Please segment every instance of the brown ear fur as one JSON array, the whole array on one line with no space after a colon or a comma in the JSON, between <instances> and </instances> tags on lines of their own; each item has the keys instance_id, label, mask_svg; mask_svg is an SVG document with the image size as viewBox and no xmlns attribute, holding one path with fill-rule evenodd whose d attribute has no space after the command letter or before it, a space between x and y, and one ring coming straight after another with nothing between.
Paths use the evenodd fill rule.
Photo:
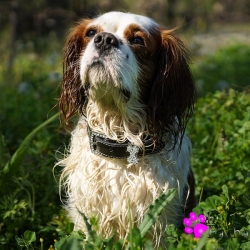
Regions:
<instances>
[{"instance_id":1,"label":"brown ear fur","mask_svg":"<svg viewBox=\"0 0 250 250\"><path fill-rule=\"evenodd\" d=\"M62 91L58 102L64 119L67 126L70 118L78 112L85 112L83 111L87 98L84 87L81 83L80 76L80 58L81 54L84 49L84 31L86 26L91 20L84 20L73 29L69 35L63 51L64 51L63 70Z\"/></svg>"},{"instance_id":2,"label":"brown ear fur","mask_svg":"<svg viewBox=\"0 0 250 250\"><path fill-rule=\"evenodd\" d=\"M172 31L162 30L161 33L162 44L159 53L159 58L158 71L157 71L149 99L148 106L148 117L151 128L151 133L156 134L159 139L167 131L173 135L174 141L175 146L179 138L182 140L185 131L186 125L193 112L193 108L195 97L195 89L191 72L188 64L189 60L189 55L182 41L178 38L174 36Z\"/></svg>"}]
</instances>

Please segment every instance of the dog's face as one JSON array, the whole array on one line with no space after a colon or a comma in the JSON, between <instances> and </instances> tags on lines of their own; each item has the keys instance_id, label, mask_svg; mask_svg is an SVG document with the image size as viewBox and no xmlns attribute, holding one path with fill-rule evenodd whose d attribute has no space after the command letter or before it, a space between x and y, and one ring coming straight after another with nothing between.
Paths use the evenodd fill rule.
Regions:
<instances>
[{"instance_id":1,"label":"dog's face","mask_svg":"<svg viewBox=\"0 0 250 250\"><path fill-rule=\"evenodd\" d=\"M153 81L153 76L155 72L156 62L155 64L157 50L160 46L160 34L158 30L158 25L150 19L146 17L130 14L125 14L116 12L112 12L104 15L90 22L85 26L83 34L86 46L80 60L80 76L83 86L90 84L90 90L91 98L97 101L105 100L110 103L112 99L116 105L127 103L131 99L138 99L146 103L145 94L149 92L150 86Z\"/></svg>"},{"instance_id":2,"label":"dog's face","mask_svg":"<svg viewBox=\"0 0 250 250\"><path fill-rule=\"evenodd\" d=\"M143 121L143 126L138 124L139 128L161 136L166 129L171 130L177 140L179 132L184 133L186 123L192 112L195 92L191 74L188 65L188 56L182 42L174 36L172 31L168 31L149 18L142 16L127 13L115 12L110 12L93 19L84 19L74 28L70 34L65 47L65 64L62 94L59 101L60 106L67 121L73 115L78 111L86 113L86 108L90 101L99 105L99 109L116 110L127 123L139 123Z\"/></svg>"}]
</instances>

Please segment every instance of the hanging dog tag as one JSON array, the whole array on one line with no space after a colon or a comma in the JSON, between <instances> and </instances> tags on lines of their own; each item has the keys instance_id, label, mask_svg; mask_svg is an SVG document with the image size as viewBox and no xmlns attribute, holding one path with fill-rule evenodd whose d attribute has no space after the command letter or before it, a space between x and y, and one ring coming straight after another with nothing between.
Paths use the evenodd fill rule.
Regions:
<instances>
[{"instance_id":1,"label":"hanging dog tag","mask_svg":"<svg viewBox=\"0 0 250 250\"><path fill-rule=\"evenodd\" d=\"M130 144L129 146L128 144L127 151L128 153L129 151L130 155L127 159L129 163L133 164L137 164L139 161L139 157L138 159L137 155L139 151L139 147Z\"/></svg>"}]
</instances>

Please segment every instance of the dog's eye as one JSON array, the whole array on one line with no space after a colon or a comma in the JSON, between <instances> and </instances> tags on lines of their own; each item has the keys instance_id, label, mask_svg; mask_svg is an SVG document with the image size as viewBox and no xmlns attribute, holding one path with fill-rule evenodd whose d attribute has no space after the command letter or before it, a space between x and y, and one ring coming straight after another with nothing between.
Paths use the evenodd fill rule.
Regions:
<instances>
[{"instance_id":1,"label":"dog's eye","mask_svg":"<svg viewBox=\"0 0 250 250\"><path fill-rule=\"evenodd\" d=\"M133 44L140 45L144 45L144 40L140 37L135 37L129 40L129 41L133 46Z\"/></svg>"},{"instance_id":2,"label":"dog's eye","mask_svg":"<svg viewBox=\"0 0 250 250\"><path fill-rule=\"evenodd\" d=\"M94 30L89 30L86 34L87 37L92 37L96 35L98 33Z\"/></svg>"}]
</instances>

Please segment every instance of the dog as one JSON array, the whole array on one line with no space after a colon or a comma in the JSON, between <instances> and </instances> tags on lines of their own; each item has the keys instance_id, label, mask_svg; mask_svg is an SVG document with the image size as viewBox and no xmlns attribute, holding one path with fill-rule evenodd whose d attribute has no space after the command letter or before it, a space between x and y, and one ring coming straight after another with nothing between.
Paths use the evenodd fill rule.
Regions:
<instances>
[{"instance_id":1,"label":"dog","mask_svg":"<svg viewBox=\"0 0 250 250\"><path fill-rule=\"evenodd\" d=\"M163 193L172 188L178 189L178 195L166 206L153 227L151 233L156 249L161 243L162 235L169 224L173 224L180 228L185 213L194 206L194 180L190 164L191 142L185 134L186 125L193 113L195 96L195 88L189 65L189 54L183 42L174 34L174 30L167 30L150 18L136 14L117 12L110 12L91 19L81 20L70 32L64 48L64 66L62 86L62 92L58 102L64 122L69 125L72 117L78 117L74 120L76 125L71 133L70 145L65 157L56 164L64 167L61 177L62 183L66 191L67 197L66 207L75 225L75 230L81 229L86 232L86 226L79 211L85 214L87 218L95 217L98 221L98 232L105 237L111 236L114 231L119 238L125 238L128 234L131 224L138 227L150 205Z\"/></svg>"}]
</instances>

